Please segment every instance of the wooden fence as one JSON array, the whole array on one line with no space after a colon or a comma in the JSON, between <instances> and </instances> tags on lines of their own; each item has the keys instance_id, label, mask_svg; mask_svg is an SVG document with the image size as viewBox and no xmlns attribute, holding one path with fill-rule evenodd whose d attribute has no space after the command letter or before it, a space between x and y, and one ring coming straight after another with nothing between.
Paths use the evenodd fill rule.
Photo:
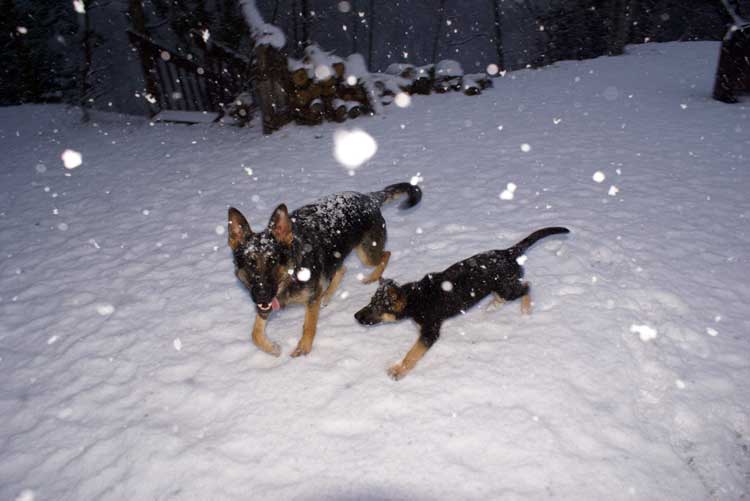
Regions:
<instances>
[{"instance_id":1,"label":"wooden fence","mask_svg":"<svg viewBox=\"0 0 750 501\"><path fill-rule=\"evenodd\" d=\"M148 96L152 115L164 110L203 111L222 112L240 93L252 91L253 83L251 68L253 61L217 44L204 44L200 36L194 36L201 59L199 62L196 56L184 56L157 43L143 35L129 30L128 35L131 43L140 53L147 90L153 96Z\"/></svg>"}]
</instances>

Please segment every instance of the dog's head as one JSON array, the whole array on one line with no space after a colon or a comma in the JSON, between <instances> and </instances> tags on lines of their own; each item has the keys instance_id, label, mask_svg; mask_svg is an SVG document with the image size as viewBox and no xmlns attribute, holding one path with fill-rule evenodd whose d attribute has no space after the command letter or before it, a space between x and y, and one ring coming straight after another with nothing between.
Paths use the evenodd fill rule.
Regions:
<instances>
[{"instance_id":1,"label":"dog's head","mask_svg":"<svg viewBox=\"0 0 750 501\"><path fill-rule=\"evenodd\" d=\"M236 276L247 287L255 304L259 315L264 318L268 317L273 309L278 309L279 305L277 297L280 283L287 276L293 241L292 224L286 207L283 203L277 207L273 213L266 229L258 233L253 233L245 217L236 208L230 208L228 214L228 243L233 252Z\"/></svg>"},{"instance_id":2,"label":"dog's head","mask_svg":"<svg viewBox=\"0 0 750 501\"><path fill-rule=\"evenodd\" d=\"M355 315L355 319L360 323L366 325L372 325L384 322L393 322L402 319L405 315L406 306L407 302L405 293L394 280L380 278L379 285L369 304L360 310Z\"/></svg>"}]
</instances>

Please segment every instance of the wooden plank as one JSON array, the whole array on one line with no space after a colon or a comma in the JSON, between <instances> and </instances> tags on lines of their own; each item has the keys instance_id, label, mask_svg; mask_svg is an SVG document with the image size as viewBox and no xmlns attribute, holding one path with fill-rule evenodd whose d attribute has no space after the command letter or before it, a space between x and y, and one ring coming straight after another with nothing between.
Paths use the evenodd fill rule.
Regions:
<instances>
[{"instance_id":1,"label":"wooden plank","mask_svg":"<svg viewBox=\"0 0 750 501\"><path fill-rule=\"evenodd\" d=\"M151 121L158 122L170 122L191 124L202 123L212 123L216 121L220 118L221 114L217 112L189 111L177 110L163 110L153 117Z\"/></svg>"}]
</instances>

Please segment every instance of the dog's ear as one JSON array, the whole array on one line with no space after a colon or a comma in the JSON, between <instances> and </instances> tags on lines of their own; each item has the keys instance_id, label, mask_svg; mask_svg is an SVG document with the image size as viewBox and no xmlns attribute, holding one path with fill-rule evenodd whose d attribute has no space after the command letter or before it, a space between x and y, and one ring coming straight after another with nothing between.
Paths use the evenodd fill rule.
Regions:
<instances>
[{"instance_id":1,"label":"dog's ear","mask_svg":"<svg viewBox=\"0 0 750 501\"><path fill-rule=\"evenodd\" d=\"M249 239L252 234L252 231L245 217L237 209L230 207L228 211L228 243L231 249L236 250Z\"/></svg>"},{"instance_id":2,"label":"dog's ear","mask_svg":"<svg viewBox=\"0 0 750 501\"><path fill-rule=\"evenodd\" d=\"M285 204L281 204L274 211L269 222L269 228L274 238L283 245L290 246L293 240L292 228L292 224Z\"/></svg>"},{"instance_id":3,"label":"dog's ear","mask_svg":"<svg viewBox=\"0 0 750 501\"><path fill-rule=\"evenodd\" d=\"M406 305L406 297L402 290L397 284L393 283L392 285L388 287L387 292L393 306L393 310L399 313L403 311Z\"/></svg>"}]
</instances>

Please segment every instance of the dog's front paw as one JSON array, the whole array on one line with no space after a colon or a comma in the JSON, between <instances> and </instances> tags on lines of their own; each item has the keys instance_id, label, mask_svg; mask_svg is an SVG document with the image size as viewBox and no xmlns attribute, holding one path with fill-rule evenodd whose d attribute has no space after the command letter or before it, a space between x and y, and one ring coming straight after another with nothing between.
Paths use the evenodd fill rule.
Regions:
<instances>
[{"instance_id":1,"label":"dog's front paw","mask_svg":"<svg viewBox=\"0 0 750 501\"><path fill-rule=\"evenodd\" d=\"M292 357L306 356L311 352L312 348L311 344L299 342L295 350L289 355Z\"/></svg>"},{"instance_id":2,"label":"dog's front paw","mask_svg":"<svg viewBox=\"0 0 750 501\"><path fill-rule=\"evenodd\" d=\"M405 377L409 370L400 363L397 363L390 367L387 372L390 377L396 381L397 381Z\"/></svg>"}]
</instances>

